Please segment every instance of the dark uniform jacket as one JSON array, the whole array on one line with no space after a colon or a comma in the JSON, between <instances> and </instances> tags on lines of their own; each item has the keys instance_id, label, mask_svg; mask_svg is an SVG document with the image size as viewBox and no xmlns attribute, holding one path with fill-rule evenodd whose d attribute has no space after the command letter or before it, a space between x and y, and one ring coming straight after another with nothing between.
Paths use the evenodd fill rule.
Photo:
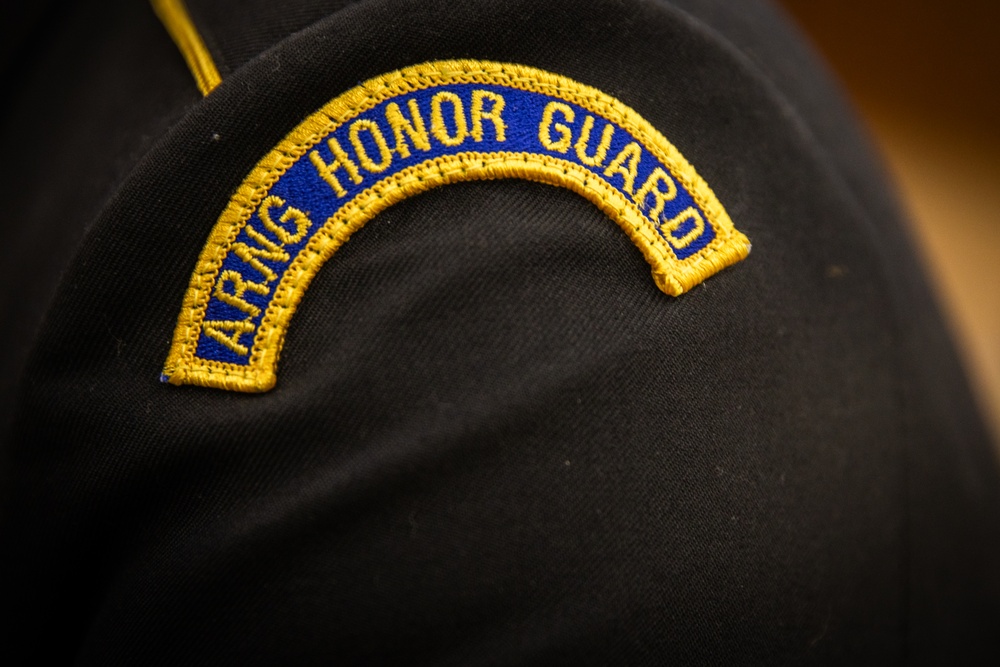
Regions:
<instances>
[{"instance_id":1,"label":"dark uniform jacket","mask_svg":"<svg viewBox=\"0 0 1000 667\"><path fill-rule=\"evenodd\" d=\"M170 36L145 2L47 2L14 30L6 57L0 233L0 400L3 418L0 663L105 665L406 664L509 665L768 664L981 664L996 653L1000 631L1000 484L992 449L884 176L853 116L815 56L777 10L757 0L319 0L186 2L222 82L203 97ZM256 393L161 382L192 277L214 226L254 167L311 114L360 83L412 65L458 59L522 65L582 83L626 105L676 147L714 193L753 252L674 298L658 289L642 251L600 206L565 187L519 178L450 182L382 209L315 274L288 328L273 389Z\"/></svg>"}]
</instances>

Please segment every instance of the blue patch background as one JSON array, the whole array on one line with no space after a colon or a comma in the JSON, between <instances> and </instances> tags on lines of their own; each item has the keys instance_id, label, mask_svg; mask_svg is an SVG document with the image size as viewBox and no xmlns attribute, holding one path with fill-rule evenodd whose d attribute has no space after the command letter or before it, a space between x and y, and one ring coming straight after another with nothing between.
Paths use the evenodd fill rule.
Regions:
<instances>
[{"instance_id":1,"label":"blue patch background","mask_svg":"<svg viewBox=\"0 0 1000 667\"><path fill-rule=\"evenodd\" d=\"M252 320L256 332L283 273L313 235L346 203L363 190L405 168L436 157L470 151L487 152L502 151L544 154L568 160L586 167L631 199L623 189L621 176L605 177L603 167L589 167L578 162L573 147L565 154L546 150L537 138L544 107L551 101L559 101L573 108L576 116L571 126L575 140L586 116L595 114L561 98L496 85L455 84L430 88L389 99L357 117L377 122L391 148L395 143L392 131L385 119L385 106L393 102L399 104L405 117L409 119L408 99L416 99L427 129L430 134L430 102L433 95L442 91L452 91L462 99L470 134L461 145L452 147L444 146L431 134L431 151L423 151L410 144L411 156L405 159L393 152L390 168L376 175L360 169L364 178L360 184L354 184L342 167L335 172L347 195L339 198L317 173L307 154L299 159L274 185L269 192L308 214L313 224L306 238L297 244L284 246L290 262L264 262L278 275L278 279L268 284L269 292L265 297L247 290L242 298L260 308L261 313ZM503 95L507 103L501 115L506 124L506 141L497 142L493 121L483 120L483 140L477 143L471 136L471 99L473 90L488 90ZM675 180L678 195L664 207L664 216L673 217L690 206L697 207L705 220L705 233L682 250L673 250L678 259L689 257L715 239L715 230L702 209L695 204L690 194ZM634 187L638 188L658 165L671 174L641 143L616 124L605 165L609 163L628 142L636 141L643 148ZM201 332L196 357L248 366L250 355L238 355ZM215 298L214 293L208 304L204 321L244 320L246 313ZM325 139L335 136L354 162L358 163L348 135L352 119L322 140L315 148L327 163L334 162ZM221 270L235 270L247 280L264 283L265 276L230 252L223 262ZM591 155L599 141L607 121L596 116L588 148ZM258 213L254 212L247 224L277 243L277 239L261 223ZM360 135L369 155L378 163L380 153L366 131ZM452 137L455 131L451 104L443 104L443 117ZM259 245L247 236L245 227L235 239L252 247ZM254 335L242 334L240 343L251 349ZM694 226L689 222L674 233L681 238ZM275 223L283 209L272 209ZM484 107L488 111L493 103L486 99ZM566 122L558 114L555 122Z\"/></svg>"}]
</instances>

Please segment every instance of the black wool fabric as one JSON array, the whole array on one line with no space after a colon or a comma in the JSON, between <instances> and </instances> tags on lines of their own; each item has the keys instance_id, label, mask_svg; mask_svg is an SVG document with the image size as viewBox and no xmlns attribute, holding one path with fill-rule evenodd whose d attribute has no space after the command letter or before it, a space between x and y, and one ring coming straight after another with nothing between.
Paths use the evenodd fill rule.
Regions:
<instances>
[{"instance_id":1,"label":"black wool fabric","mask_svg":"<svg viewBox=\"0 0 1000 667\"><path fill-rule=\"evenodd\" d=\"M713 0L531 0L188 3L225 80L202 100L181 58L147 6L121 1L54 3L11 63L21 68L2 125L8 202L0 226L4 415L0 662L7 664L153 665L392 664L436 665L971 664L997 652L1000 621L1000 477L992 448L888 186L853 117L813 56L781 15L765 3ZM516 180L454 184L404 200L367 223L319 272L292 320L273 391L258 396L159 382L189 277L213 224L250 169L305 117L362 80L413 64L453 57L512 62L558 73L614 96L646 118L693 163L753 245L751 256L676 299L659 292L639 251L602 211L569 190Z\"/></svg>"}]
</instances>

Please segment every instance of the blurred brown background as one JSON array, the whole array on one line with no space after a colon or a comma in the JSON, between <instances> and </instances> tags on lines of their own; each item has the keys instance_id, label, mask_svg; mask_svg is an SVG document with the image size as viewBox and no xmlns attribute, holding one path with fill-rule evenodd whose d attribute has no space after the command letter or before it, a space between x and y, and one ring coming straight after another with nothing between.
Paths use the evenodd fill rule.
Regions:
<instances>
[{"instance_id":1,"label":"blurred brown background","mask_svg":"<svg viewBox=\"0 0 1000 667\"><path fill-rule=\"evenodd\" d=\"M853 98L888 162L914 223L913 234L922 251L940 302L949 318L978 396L1000 446L1000 90L1000 0L779 0L817 46Z\"/></svg>"}]
</instances>

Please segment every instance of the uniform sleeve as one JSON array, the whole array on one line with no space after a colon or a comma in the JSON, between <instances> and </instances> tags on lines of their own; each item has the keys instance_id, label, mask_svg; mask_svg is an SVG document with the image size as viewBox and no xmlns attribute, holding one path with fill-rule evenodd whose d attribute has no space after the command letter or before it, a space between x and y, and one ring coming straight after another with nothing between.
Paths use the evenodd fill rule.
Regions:
<instances>
[{"instance_id":1,"label":"uniform sleeve","mask_svg":"<svg viewBox=\"0 0 1000 667\"><path fill-rule=\"evenodd\" d=\"M19 338L10 358L2 554L3 655L85 664L644 664L961 662L992 646L1000 613L1000 483L991 447L883 175L840 95L786 21L768 5L701 0L402 1L238 3L188 1L189 15L222 79L203 99L154 12L139 3L91 3L46 24L3 128L4 141L21 149L1 234L16 269L0 275ZM230 260L274 271L307 238L292 207L319 227L324 203L341 197L328 179L322 199L265 178L259 198L242 189L269 154L334 178L346 193L377 193L374 175L403 159L400 135L413 154L458 140L459 122L431 118L468 104L464 140L475 150L474 91L504 96L506 107L481 93L478 130L487 138L544 142L539 125L517 126L516 114L553 104L547 138L571 160L623 191L630 170L628 141L639 147L631 200L643 214L660 204L655 224L679 262L699 223L678 204L686 191L706 211L694 182L649 177L643 137L615 133L653 128L692 167L753 251L671 297L651 275L650 252L623 223L612 192L501 173L413 190L371 216L308 278L275 354L276 382L262 393L160 381L214 231L237 201L248 213L236 221L267 238ZM280 153L284 140L345 92L396 71L440 61L505 63L558 77L484 84L465 95L457 78L397 104L410 126L385 123L385 154L368 124L343 125L346 162L324 136L318 155ZM248 315L271 297L267 274L234 272L225 288L209 282L204 295ZM209 355L234 374L242 332L206 314L190 356ZM531 88L558 79L581 83L576 91ZM597 134L616 118L604 156ZM648 125L622 119L607 96ZM421 134L408 100L428 121ZM597 119L581 141L587 113Z\"/></svg>"}]
</instances>

